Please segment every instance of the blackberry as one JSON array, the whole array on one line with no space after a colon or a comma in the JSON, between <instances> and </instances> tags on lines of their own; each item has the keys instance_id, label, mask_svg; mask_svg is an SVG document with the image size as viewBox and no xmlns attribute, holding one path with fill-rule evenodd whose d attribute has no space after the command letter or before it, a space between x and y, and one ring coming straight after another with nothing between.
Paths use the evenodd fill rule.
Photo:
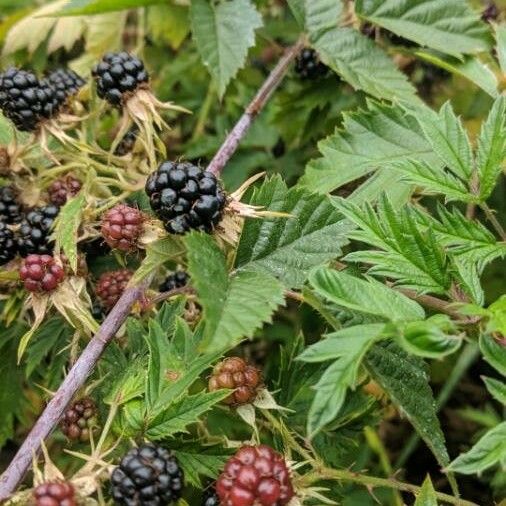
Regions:
<instances>
[{"instance_id":1,"label":"blackberry","mask_svg":"<svg viewBox=\"0 0 506 506\"><path fill-rule=\"evenodd\" d=\"M203 493L201 506L220 506L220 500L217 494L214 485L206 490Z\"/></svg>"},{"instance_id":2,"label":"blackberry","mask_svg":"<svg viewBox=\"0 0 506 506\"><path fill-rule=\"evenodd\" d=\"M221 389L229 389L234 390L223 402L227 404L236 406L246 404L254 401L259 389L262 380L261 373L258 369L248 363L240 357L228 357L216 365L209 380L209 390L213 391Z\"/></svg>"},{"instance_id":3,"label":"blackberry","mask_svg":"<svg viewBox=\"0 0 506 506\"><path fill-rule=\"evenodd\" d=\"M497 6L493 1L489 1L487 5L483 11L482 10L481 18L483 21L488 22L496 21L499 18L500 12Z\"/></svg>"},{"instance_id":4,"label":"blackberry","mask_svg":"<svg viewBox=\"0 0 506 506\"><path fill-rule=\"evenodd\" d=\"M125 251L129 251L136 248L138 239L142 235L144 218L142 212L137 209L124 204L118 204L106 212L102 218L101 225L101 234L105 241L111 248Z\"/></svg>"},{"instance_id":5,"label":"blackberry","mask_svg":"<svg viewBox=\"0 0 506 506\"><path fill-rule=\"evenodd\" d=\"M60 423L61 430L69 439L77 441L85 442L89 441L90 432L96 427L97 421L97 409L93 399L86 397L72 403L70 407L66 410Z\"/></svg>"},{"instance_id":6,"label":"blackberry","mask_svg":"<svg viewBox=\"0 0 506 506\"><path fill-rule=\"evenodd\" d=\"M144 444L138 448L131 449L122 459L118 467L113 470L111 477L111 489L115 504L129 506L166 506L174 503L180 498L184 484L184 476L176 459L164 448L150 444Z\"/></svg>"},{"instance_id":7,"label":"blackberry","mask_svg":"<svg viewBox=\"0 0 506 506\"><path fill-rule=\"evenodd\" d=\"M226 202L226 195L215 175L187 162L181 163L166 161L160 165L158 169L148 177L145 188L146 192L149 197L151 207L158 217L163 223L167 231L174 234L183 234L193 229L210 233L222 218Z\"/></svg>"},{"instance_id":8,"label":"blackberry","mask_svg":"<svg viewBox=\"0 0 506 506\"><path fill-rule=\"evenodd\" d=\"M10 224L16 223L22 220L22 209L20 204L17 198L17 192L10 186L4 186L0 188L0 220Z\"/></svg>"},{"instance_id":9,"label":"blackberry","mask_svg":"<svg viewBox=\"0 0 506 506\"><path fill-rule=\"evenodd\" d=\"M133 273L127 269L122 269L120 270L106 272L101 275L96 285L95 291L104 309L109 310L114 306L124 292Z\"/></svg>"},{"instance_id":10,"label":"blackberry","mask_svg":"<svg viewBox=\"0 0 506 506\"><path fill-rule=\"evenodd\" d=\"M77 500L75 496L75 492L73 486L67 482L46 482L36 487L33 493L35 502L35 506L77 506Z\"/></svg>"},{"instance_id":11,"label":"blackberry","mask_svg":"<svg viewBox=\"0 0 506 506\"><path fill-rule=\"evenodd\" d=\"M20 254L23 258L32 253L41 254L51 253L53 248L53 243L50 239L51 230L60 208L50 204L49 206L39 207L33 209L27 213L20 225L18 233L18 246Z\"/></svg>"},{"instance_id":12,"label":"blackberry","mask_svg":"<svg viewBox=\"0 0 506 506\"><path fill-rule=\"evenodd\" d=\"M24 261L20 269L20 278L24 283L25 289L31 292L38 293L47 293L53 291L64 279L65 275L63 267L57 264L52 256L46 255L33 255L28 256Z\"/></svg>"},{"instance_id":13,"label":"blackberry","mask_svg":"<svg viewBox=\"0 0 506 506\"><path fill-rule=\"evenodd\" d=\"M159 292L168 292L175 289L184 287L188 284L190 277L187 272L183 271L176 271L167 277L159 287Z\"/></svg>"},{"instance_id":14,"label":"blackberry","mask_svg":"<svg viewBox=\"0 0 506 506\"><path fill-rule=\"evenodd\" d=\"M18 130L31 132L35 131L43 120L52 118L58 111L59 105L55 92L47 81L39 81L33 73L12 67L0 75L0 106L5 116L11 120Z\"/></svg>"},{"instance_id":15,"label":"blackberry","mask_svg":"<svg viewBox=\"0 0 506 506\"><path fill-rule=\"evenodd\" d=\"M6 264L16 256L18 250L17 243L15 240L14 233L7 227L6 222L0 221L0 265Z\"/></svg>"},{"instance_id":16,"label":"blackberry","mask_svg":"<svg viewBox=\"0 0 506 506\"><path fill-rule=\"evenodd\" d=\"M71 175L67 175L56 180L49 186L48 191L49 199L52 204L59 207L64 205L68 199L74 197L80 190L82 186L82 182Z\"/></svg>"},{"instance_id":17,"label":"blackberry","mask_svg":"<svg viewBox=\"0 0 506 506\"><path fill-rule=\"evenodd\" d=\"M123 156L131 152L135 145L137 139L138 131L138 127L133 127L127 131L116 148L114 154L119 156Z\"/></svg>"},{"instance_id":18,"label":"blackberry","mask_svg":"<svg viewBox=\"0 0 506 506\"><path fill-rule=\"evenodd\" d=\"M111 250L109 246L105 242L101 236L99 237L95 237L91 239L79 243L80 249L85 254L87 259L103 256L109 254Z\"/></svg>"},{"instance_id":19,"label":"blackberry","mask_svg":"<svg viewBox=\"0 0 506 506\"><path fill-rule=\"evenodd\" d=\"M325 76L328 71L328 67L322 63L316 51L311 48L305 48L297 55L295 63L295 70L301 79L313 80Z\"/></svg>"},{"instance_id":20,"label":"blackberry","mask_svg":"<svg viewBox=\"0 0 506 506\"><path fill-rule=\"evenodd\" d=\"M123 51L118 53L106 53L98 64L93 68L92 75L96 82L98 96L115 106L120 106L132 94L139 88L147 87L149 79L149 75L145 69L144 64L140 59L135 56Z\"/></svg>"},{"instance_id":21,"label":"blackberry","mask_svg":"<svg viewBox=\"0 0 506 506\"><path fill-rule=\"evenodd\" d=\"M85 80L72 70L60 68L50 73L47 78L48 82L54 90L58 103L63 104L68 98L77 94L80 88L84 86L86 82Z\"/></svg>"},{"instance_id":22,"label":"blackberry","mask_svg":"<svg viewBox=\"0 0 506 506\"><path fill-rule=\"evenodd\" d=\"M271 448L265 445L257 446L243 446L226 464L223 472L219 477L216 483L216 490L222 506L251 506L255 505L270 506L286 506L295 495L287 465L283 457Z\"/></svg>"}]
</instances>

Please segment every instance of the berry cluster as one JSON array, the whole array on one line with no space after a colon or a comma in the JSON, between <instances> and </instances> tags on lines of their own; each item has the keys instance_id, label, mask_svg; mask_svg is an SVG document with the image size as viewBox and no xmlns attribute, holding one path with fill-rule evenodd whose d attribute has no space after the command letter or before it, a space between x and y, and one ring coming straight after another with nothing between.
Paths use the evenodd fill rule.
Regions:
<instances>
[{"instance_id":1,"label":"berry cluster","mask_svg":"<svg viewBox=\"0 0 506 506\"><path fill-rule=\"evenodd\" d=\"M328 71L328 67L322 63L316 51L311 48L305 48L296 56L295 67L296 74L302 79L312 80L317 79L326 75Z\"/></svg>"},{"instance_id":2,"label":"berry cluster","mask_svg":"<svg viewBox=\"0 0 506 506\"><path fill-rule=\"evenodd\" d=\"M183 234L193 229L210 233L221 220L227 199L227 197L215 175L185 161L181 163L166 161L159 166L158 170L151 174L147 180L145 188L150 200L150 205L169 233L176 234Z\"/></svg>"},{"instance_id":3,"label":"berry cluster","mask_svg":"<svg viewBox=\"0 0 506 506\"><path fill-rule=\"evenodd\" d=\"M187 272L183 271L176 271L167 277L159 287L159 291L163 293L164 292L168 292L175 289L185 287L188 283L190 278Z\"/></svg>"},{"instance_id":4,"label":"berry cluster","mask_svg":"<svg viewBox=\"0 0 506 506\"><path fill-rule=\"evenodd\" d=\"M47 80L40 81L32 72L16 69L18 68L10 68L0 75L0 107L5 116L11 120L18 130L31 132L36 130L42 121L52 118L58 111L60 105L57 99L55 91Z\"/></svg>"},{"instance_id":5,"label":"berry cluster","mask_svg":"<svg viewBox=\"0 0 506 506\"><path fill-rule=\"evenodd\" d=\"M67 482L46 482L36 487L33 494L35 502L35 506L77 506L77 500L75 496L75 492L73 486Z\"/></svg>"},{"instance_id":6,"label":"berry cluster","mask_svg":"<svg viewBox=\"0 0 506 506\"><path fill-rule=\"evenodd\" d=\"M261 383L261 372L256 368L248 363L240 357L228 357L216 365L209 380L209 390L213 391L221 389L228 389L235 390L223 401L227 404L232 405L242 405L254 401Z\"/></svg>"},{"instance_id":7,"label":"berry cluster","mask_svg":"<svg viewBox=\"0 0 506 506\"><path fill-rule=\"evenodd\" d=\"M128 251L133 249L137 246L137 242L143 231L143 226L144 218L142 212L137 209L124 204L119 204L106 212L102 218L101 225L101 234L107 244L113 249L118 249L124 251Z\"/></svg>"},{"instance_id":8,"label":"berry cluster","mask_svg":"<svg viewBox=\"0 0 506 506\"><path fill-rule=\"evenodd\" d=\"M184 484L184 477L177 461L166 449L150 444L145 444L137 448L130 450L122 459L119 466L115 468L111 475L112 495L117 505L134 506L165 506L171 504L180 498Z\"/></svg>"},{"instance_id":9,"label":"berry cluster","mask_svg":"<svg viewBox=\"0 0 506 506\"><path fill-rule=\"evenodd\" d=\"M68 69L58 69L48 74L47 80L53 89L59 104L63 104L68 98L77 94L80 88L86 84L85 80L72 70Z\"/></svg>"},{"instance_id":10,"label":"berry cluster","mask_svg":"<svg viewBox=\"0 0 506 506\"><path fill-rule=\"evenodd\" d=\"M51 230L54 224L54 221L59 212L59 207L52 205L35 208L28 212L22 221L19 228L18 235L18 245L20 256L25 257L30 254L50 254L53 247L53 243L50 238Z\"/></svg>"},{"instance_id":11,"label":"berry cluster","mask_svg":"<svg viewBox=\"0 0 506 506\"><path fill-rule=\"evenodd\" d=\"M17 223L21 220L22 216L22 210L20 205L17 199L17 192L10 186L5 186L0 188L0 220L6 223L10 224Z\"/></svg>"},{"instance_id":12,"label":"berry cluster","mask_svg":"<svg viewBox=\"0 0 506 506\"><path fill-rule=\"evenodd\" d=\"M64 205L67 200L75 196L81 190L82 182L71 175L67 175L58 179L57 179L49 186L48 191L49 199L52 204L59 207Z\"/></svg>"},{"instance_id":13,"label":"berry cluster","mask_svg":"<svg viewBox=\"0 0 506 506\"><path fill-rule=\"evenodd\" d=\"M243 446L226 464L223 472L219 477L216 483L216 491L220 499L222 506L284 506L288 504L295 494L291 481L289 470L283 457L271 448L265 445L257 446Z\"/></svg>"},{"instance_id":14,"label":"berry cluster","mask_svg":"<svg viewBox=\"0 0 506 506\"><path fill-rule=\"evenodd\" d=\"M92 75L96 81L97 93L99 97L106 100L111 104L115 106L119 106L129 98L137 89L148 86L149 76L145 69L144 64L140 59L126 52L120 52L118 53L109 53L105 54L100 62L92 69Z\"/></svg>"},{"instance_id":15,"label":"berry cluster","mask_svg":"<svg viewBox=\"0 0 506 506\"><path fill-rule=\"evenodd\" d=\"M59 265L55 262L54 258L48 255L38 255L32 254L25 259L20 270L20 277L24 284L25 289L31 292L38 293L45 293L53 291L63 280L65 276L63 267Z\"/></svg>"},{"instance_id":16,"label":"berry cluster","mask_svg":"<svg viewBox=\"0 0 506 506\"><path fill-rule=\"evenodd\" d=\"M69 439L77 441L86 442L89 440L90 433L96 425L97 417L97 409L93 400L88 397L87 397L74 401L71 405L65 412L60 424L61 430Z\"/></svg>"},{"instance_id":17,"label":"berry cluster","mask_svg":"<svg viewBox=\"0 0 506 506\"><path fill-rule=\"evenodd\" d=\"M102 305L106 310L110 310L117 302L126 288L133 273L127 269L123 269L119 270L106 272L101 275L96 285L95 290L97 295L100 300Z\"/></svg>"},{"instance_id":18,"label":"berry cluster","mask_svg":"<svg viewBox=\"0 0 506 506\"><path fill-rule=\"evenodd\" d=\"M14 234L3 221L0 221L0 265L5 264L11 260L16 256L18 249Z\"/></svg>"}]
</instances>

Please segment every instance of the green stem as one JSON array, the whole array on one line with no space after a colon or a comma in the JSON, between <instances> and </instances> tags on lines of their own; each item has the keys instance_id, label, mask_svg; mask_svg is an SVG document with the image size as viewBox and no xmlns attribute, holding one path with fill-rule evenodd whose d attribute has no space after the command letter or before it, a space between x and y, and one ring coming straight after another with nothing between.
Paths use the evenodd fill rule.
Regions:
<instances>
[{"instance_id":1,"label":"green stem","mask_svg":"<svg viewBox=\"0 0 506 506\"><path fill-rule=\"evenodd\" d=\"M201 107L197 121L191 141L195 141L203 135L208 118L214 101L215 93L215 86L212 80L209 85L205 99Z\"/></svg>"},{"instance_id":2,"label":"green stem","mask_svg":"<svg viewBox=\"0 0 506 506\"><path fill-rule=\"evenodd\" d=\"M484 212L487 218L490 222L500 237L502 241L506 241L506 232L500 223L497 219L493 211L489 207L485 202L479 205Z\"/></svg>"}]
</instances>

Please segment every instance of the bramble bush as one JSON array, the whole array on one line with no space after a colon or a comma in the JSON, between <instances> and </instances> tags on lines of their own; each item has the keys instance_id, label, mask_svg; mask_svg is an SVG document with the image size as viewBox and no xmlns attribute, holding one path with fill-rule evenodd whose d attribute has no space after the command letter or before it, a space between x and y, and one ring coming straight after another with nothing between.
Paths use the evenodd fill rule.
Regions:
<instances>
[{"instance_id":1,"label":"bramble bush","mask_svg":"<svg viewBox=\"0 0 506 506\"><path fill-rule=\"evenodd\" d=\"M0 448L0 501L10 505L243 506L413 504L417 506L498 504L506 495L506 317L505 272L506 43L505 4L468 0L58 0L48 3L23 0L3 4L0 16L1 69L0 78L0 350Z\"/></svg>"}]
</instances>

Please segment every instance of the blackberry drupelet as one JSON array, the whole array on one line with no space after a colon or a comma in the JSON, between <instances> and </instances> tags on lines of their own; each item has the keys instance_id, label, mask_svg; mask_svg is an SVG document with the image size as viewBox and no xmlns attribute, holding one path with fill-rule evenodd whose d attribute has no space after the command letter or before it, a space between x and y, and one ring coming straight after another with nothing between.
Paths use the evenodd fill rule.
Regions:
<instances>
[{"instance_id":1,"label":"blackberry drupelet","mask_svg":"<svg viewBox=\"0 0 506 506\"><path fill-rule=\"evenodd\" d=\"M64 279L65 275L63 267L57 264L52 256L48 255L40 255L32 254L25 259L19 271L20 278L24 283L25 289L31 292L38 293L47 293L55 290Z\"/></svg>"},{"instance_id":2,"label":"blackberry drupelet","mask_svg":"<svg viewBox=\"0 0 506 506\"><path fill-rule=\"evenodd\" d=\"M262 381L261 372L256 368L248 363L240 357L228 357L216 365L209 380L209 391L215 391L221 389L230 389L234 391L222 402L230 405L237 406L253 402L256 397Z\"/></svg>"},{"instance_id":3,"label":"blackberry drupelet","mask_svg":"<svg viewBox=\"0 0 506 506\"><path fill-rule=\"evenodd\" d=\"M50 239L51 230L60 208L52 205L35 208L28 212L20 225L17 238L19 251L21 256L25 257L30 254L44 254L51 253L53 248L53 243Z\"/></svg>"},{"instance_id":4,"label":"blackberry drupelet","mask_svg":"<svg viewBox=\"0 0 506 506\"><path fill-rule=\"evenodd\" d=\"M284 458L268 446L263 445L257 446L243 446L226 464L223 472L219 477L216 483L216 491L221 501L221 506L286 506L291 500L295 494L291 481L290 473Z\"/></svg>"},{"instance_id":5,"label":"blackberry drupelet","mask_svg":"<svg viewBox=\"0 0 506 506\"><path fill-rule=\"evenodd\" d=\"M86 81L75 72L69 69L60 68L52 72L48 75L47 80L55 92L59 104L63 104L68 98L77 94L80 88L85 85Z\"/></svg>"},{"instance_id":6,"label":"blackberry drupelet","mask_svg":"<svg viewBox=\"0 0 506 506\"><path fill-rule=\"evenodd\" d=\"M119 204L110 209L103 215L101 223L101 234L105 241L111 248L123 251L130 251L136 248L139 237L143 234L143 230L144 216L139 209L123 204Z\"/></svg>"},{"instance_id":7,"label":"blackberry drupelet","mask_svg":"<svg viewBox=\"0 0 506 506\"><path fill-rule=\"evenodd\" d=\"M174 234L183 234L193 229L210 233L221 220L227 199L225 193L215 175L187 162L176 162L164 161L158 169L148 177L145 188L152 209L163 223L167 231Z\"/></svg>"},{"instance_id":8,"label":"blackberry drupelet","mask_svg":"<svg viewBox=\"0 0 506 506\"><path fill-rule=\"evenodd\" d=\"M115 106L119 106L128 98L129 94L133 94L138 88L147 87L149 76L142 61L135 56L123 51L118 53L106 53L98 64L92 69L92 75L96 82L98 96Z\"/></svg>"},{"instance_id":9,"label":"blackberry drupelet","mask_svg":"<svg viewBox=\"0 0 506 506\"><path fill-rule=\"evenodd\" d=\"M67 175L54 181L48 188L49 201L56 206L63 206L67 200L75 196L81 190L82 182L71 175Z\"/></svg>"},{"instance_id":10,"label":"blackberry drupelet","mask_svg":"<svg viewBox=\"0 0 506 506\"><path fill-rule=\"evenodd\" d=\"M36 487L33 493L35 502L35 506L77 506L77 501L73 486L67 482L46 482Z\"/></svg>"},{"instance_id":11,"label":"blackberry drupelet","mask_svg":"<svg viewBox=\"0 0 506 506\"><path fill-rule=\"evenodd\" d=\"M180 498L184 484L184 477L177 461L166 449L150 444L144 444L138 448L131 449L122 459L118 467L113 470L111 477L111 491L116 505L135 506L166 506L174 503Z\"/></svg>"},{"instance_id":12,"label":"blackberry drupelet","mask_svg":"<svg viewBox=\"0 0 506 506\"><path fill-rule=\"evenodd\" d=\"M313 80L325 76L329 70L327 66L322 63L316 51L311 48L305 48L297 55L295 63L295 70L301 79Z\"/></svg>"},{"instance_id":13,"label":"blackberry drupelet","mask_svg":"<svg viewBox=\"0 0 506 506\"><path fill-rule=\"evenodd\" d=\"M220 506L220 500L215 490L214 486L205 490L202 497L202 501L201 506Z\"/></svg>"},{"instance_id":14,"label":"blackberry drupelet","mask_svg":"<svg viewBox=\"0 0 506 506\"><path fill-rule=\"evenodd\" d=\"M17 243L15 240L14 233L7 227L6 222L0 221L0 265L4 265L15 257L18 251Z\"/></svg>"},{"instance_id":15,"label":"blackberry drupelet","mask_svg":"<svg viewBox=\"0 0 506 506\"><path fill-rule=\"evenodd\" d=\"M184 287L188 284L190 277L188 273L184 271L176 271L167 277L159 287L159 292L167 292L175 289Z\"/></svg>"},{"instance_id":16,"label":"blackberry drupelet","mask_svg":"<svg viewBox=\"0 0 506 506\"><path fill-rule=\"evenodd\" d=\"M128 130L119 143L116 148L114 154L119 156L123 156L131 152L135 145L137 139L138 133L138 127L133 127Z\"/></svg>"},{"instance_id":17,"label":"blackberry drupelet","mask_svg":"<svg viewBox=\"0 0 506 506\"><path fill-rule=\"evenodd\" d=\"M133 273L127 269L123 269L119 270L107 272L102 274L96 284L95 291L103 307L106 311L110 310L116 303L124 292Z\"/></svg>"},{"instance_id":18,"label":"blackberry drupelet","mask_svg":"<svg viewBox=\"0 0 506 506\"><path fill-rule=\"evenodd\" d=\"M96 427L97 421L97 409L94 401L88 397L84 397L73 402L66 410L60 423L61 430L69 439L77 441L85 442L89 441L90 433Z\"/></svg>"},{"instance_id":19,"label":"blackberry drupelet","mask_svg":"<svg viewBox=\"0 0 506 506\"><path fill-rule=\"evenodd\" d=\"M17 223L22 220L22 207L17 198L17 192L10 186L4 186L0 188L0 220L10 224Z\"/></svg>"},{"instance_id":20,"label":"blackberry drupelet","mask_svg":"<svg viewBox=\"0 0 506 506\"><path fill-rule=\"evenodd\" d=\"M59 105L55 92L47 81L39 81L35 75L31 72L26 71L11 67L0 75L0 107L6 117L12 121L18 130L32 132L36 130L42 121L52 118L58 111Z\"/></svg>"}]
</instances>

